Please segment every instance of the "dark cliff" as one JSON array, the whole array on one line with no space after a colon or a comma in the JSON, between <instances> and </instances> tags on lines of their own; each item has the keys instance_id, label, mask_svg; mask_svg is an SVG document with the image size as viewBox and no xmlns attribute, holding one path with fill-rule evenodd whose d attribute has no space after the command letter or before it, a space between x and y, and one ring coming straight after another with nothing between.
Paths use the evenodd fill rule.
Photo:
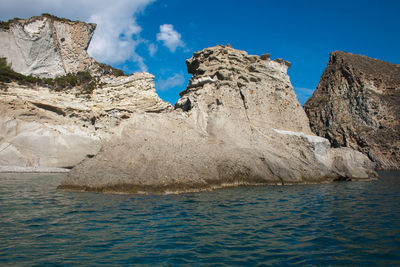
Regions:
<instances>
[{"instance_id":1,"label":"dark cliff","mask_svg":"<svg viewBox=\"0 0 400 267\"><path fill-rule=\"evenodd\" d=\"M323 74L316 90L310 99L305 103L304 108L309 118L312 131L318 135L329 139L332 145L336 147L349 147L360 151L369 156L369 158L376 162L379 169L400 169L400 73L400 65L390 63L359 55L336 51L331 54L328 65Z\"/></svg>"}]
</instances>

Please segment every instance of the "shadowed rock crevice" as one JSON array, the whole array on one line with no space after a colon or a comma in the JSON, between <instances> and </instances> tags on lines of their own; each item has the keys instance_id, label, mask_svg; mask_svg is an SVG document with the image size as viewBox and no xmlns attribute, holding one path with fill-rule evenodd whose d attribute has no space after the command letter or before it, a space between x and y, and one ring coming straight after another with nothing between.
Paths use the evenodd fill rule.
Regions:
<instances>
[{"instance_id":1,"label":"shadowed rock crevice","mask_svg":"<svg viewBox=\"0 0 400 267\"><path fill-rule=\"evenodd\" d=\"M32 102L33 105L39 108L53 112L57 114L57 115L66 116L66 114L61 108L54 106L46 104L40 103L38 103Z\"/></svg>"}]
</instances>

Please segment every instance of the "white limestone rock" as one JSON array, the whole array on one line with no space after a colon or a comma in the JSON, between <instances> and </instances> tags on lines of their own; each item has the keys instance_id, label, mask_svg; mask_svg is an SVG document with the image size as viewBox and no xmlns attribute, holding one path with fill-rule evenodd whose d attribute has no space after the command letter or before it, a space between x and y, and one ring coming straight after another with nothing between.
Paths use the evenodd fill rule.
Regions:
<instances>
[{"instance_id":1,"label":"white limestone rock","mask_svg":"<svg viewBox=\"0 0 400 267\"><path fill-rule=\"evenodd\" d=\"M13 70L22 74L48 78L52 78L80 71L88 71L96 62L87 54L87 49L95 29L97 25L76 21L72 21L47 15L43 15L25 20L15 19L10 22L8 28L0 28L0 43L3 47L0 51L0 57L4 57L11 65Z\"/></svg>"},{"instance_id":2,"label":"white limestone rock","mask_svg":"<svg viewBox=\"0 0 400 267\"><path fill-rule=\"evenodd\" d=\"M188 70L193 76L187 89L180 94L182 98L178 102L176 106L185 110L194 109L199 110L205 117L209 113L215 113L217 108L219 116L228 116L240 120L249 120L252 125L259 127L268 127L303 132L311 134L308 119L297 99L287 73L290 63L281 59L271 60L265 56L261 57L247 54L247 52L234 49L228 46L217 46L215 47L207 48L200 52L195 52L193 57L186 61Z\"/></svg>"},{"instance_id":3,"label":"white limestone rock","mask_svg":"<svg viewBox=\"0 0 400 267\"><path fill-rule=\"evenodd\" d=\"M77 164L88 155L96 154L100 148L100 138L74 125L54 125L35 122L29 122L17 119L13 119L5 121L3 115L0 119L0 133L1 137L0 148L0 166L23 166L36 167L40 166L53 167L71 167Z\"/></svg>"},{"instance_id":4,"label":"white limestone rock","mask_svg":"<svg viewBox=\"0 0 400 267\"><path fill-rule=\"evenodd\" d=\"M60 188L69 189L119 193L176 193L198 191L240 185L318 183L336 180L369 179L376 177L372 163L365 157L351 150L347 151L331 149L328 140L312 135L307 118L296 98L286 72L289 65L286 61L278 60L271 61L268 56L248 56L245 52L224 46L216 46L194 53L193 57L187 61L188 70L193 76L187 89L181 93L181 98L175 106L175 111L157 114L139 113L132 114L131 118L119 126L117 131L93 158L87 159L72 169L67 178L62 181Z\"/></svg>"},{"instance_id":5,"label":"white limestone rock","mask_svg":"<svg viewBox=\"0 0 400 267\"><path fill-rule=\"evenodd\" d=\"M138 73L128 76L111 76L96 62L87 55L87 50L95 25L61 19L48 15L25 20L14 20L0 30L0 43L4 48L0 53L0 57L6 57L13 69L24 74L42 77L54 77L80 71L88 71L95 76L95 87L91 95L83 95L79 86L58 92L38 85L24 86L13 82L1 87L0 94L0 167L12 169L16 166L31 169L74 167L59 188L108 192L186 192L249 184L286 184L327 182L339 179L367 179L376 177L372 164L365 156L348 149L331 149L327 140L312 135L308 119L296 98L287 73L290 63L280 59L271 60L269 55L255 56L228 46L211 47L195 53L187 62L188 71L193 75L186 90L181 93L181 98L173 108L157 96L154 86L154 76L147 73Z\"/></svg>"},{"instance_id":6,"label":"white limestone rock","mask_svg":"<svg viewBox=\"0 0 400 267\"><path fill-rule=\"evenodd\" d=\"M153 80L154 76L147 73L139 73L129 76L116 77L108 76L102 77L103 87L96 88L89 99L84 95L76 95L80 91L76 89L57 92L45 87L36 86L28 87L14 83L8 84L7 91L0 90L0 165L9 166L68 167L75 166L88 155L96 154L100 148L102 141L109 139L119 124L137 112L166 112L172 108L170 104L161 100L156 93Z\"/></svg>"}]
</instances>

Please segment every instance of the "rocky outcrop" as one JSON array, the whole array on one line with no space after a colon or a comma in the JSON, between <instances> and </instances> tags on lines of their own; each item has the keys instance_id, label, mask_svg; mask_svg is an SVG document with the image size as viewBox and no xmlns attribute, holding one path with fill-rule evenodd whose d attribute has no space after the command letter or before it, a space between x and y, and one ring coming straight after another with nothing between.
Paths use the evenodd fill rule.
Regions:
<instances>
[{"instance_id":1,"label":"rocky outcrop","mask_svg":"<svg viewBox=\"0 0 400 267\"><path fill-rule=\"evenodd\" d=\"M66 19L62 19L49 15L41 15L43 16L34 17L27 20L15 19L1 25L0 30L0 57L6 58L8 62L12 63L13 70L19 73L41 77L52 78L70 73L75 73L79 71L87 71L91 68L96 68L95 61L87 54L87 49L94 32L96 25L77 21L71 21Z\"/></svg>"},{"instance_id":2,"label":"rocky outcrop","mask_svg":"<svg viewBox=\"0 0 400 267\"><path fill-rule=\"evenodd\" d=\"M346 148L331 148L328 140L312 135L307 117L297 100L286 72L290 64L283 60L270 60L269 55L253 56L227 46L216 46L195 53L193 57L187 61L188 70L193 76L186 90L181 93L181 98L177 103L174 111L166 113L135 113L117 128L111 138L93 158L87 159L72 169L68 177L63 180L59 188L107 192L158 193L195 191L246 184L288 184L326 182L337 180L368 179L377 177L372 164L368 158L359 152Z\"/></svg>"},{"instance_id":3,"label":"rocky outcrop","mask_svg":"<svg viewBox=\"0 0 400 267\"><path fill-rule=\"evenodd\" d=\"M312 134L307 117L297 100L287 73L290 63L280 59L271 60L269 55L254 56L228 46L217 46L197 52L187 62L188 70L193 76L174 109L158 97L154 88L153 75L146 73L138 73L128 76L109 67L98 63L88 56L86 51L95 25L42 15L28 20L15 19L6 23L1 23L0 42L5 49L1 51L0 58L5 57L13 69L26 75L58 78L54 80L34 78L15 74L0 60L4 71L0 85L0 169L16 170L18 166L36 170L56 170L73 167L68 177L64 179L60 188L109 192L185 192L248 184L288 184L326 182L338 180L370 179L376 177L371 161L363 154L348 148L331 148L328 140Z\"/></svg>"},{"instance_id":4,"label":"rocky outcrop","mask_svg":"<svg viewBox=\"0 0 400 267\"><path fill-rule=\"evenodd\" d=\"M311 128L313 132L328 139L334 147L348 147L360 151L376 162L379 169L400 169L400 65L393 64L359 55L337 51L332 53L327 67L322 75L319 85L314 93L303 107L309 116Z\"/></svg>"},{"instance_id":5,"label":"rocky outcrop","mask_svg":"<svg viewBox=\"0 0 400 267\"><path fill-rule=\"evenodd\" d=\"M253 127L272 128L311 133L306 115L297 99L287 73L290 63L281 59L271 60L269 54L259 56L249 55L243 51L233 49L230 47L219 46L194 53L193 57L186 62L189 73L193 75L186 90L180 93L181 97L175 106L186 111L191 111L205 117L199 118L200 128L205 129L208 115L218 114L219 117L224 116L228 122L233 118L238 121L250 121Z\"/></svg>"},{"instance_id":6,"label":"rocky outcrop","mask_svg":"<svg viewBox=\"0 0 400 267\"><path fill-rule=\"evenodd\" d=\"M103 76L100 81L101 87L96 88L90 96L77 94L81 92L76 88L64 91L56 92L46 87L36 86L30 87L19 85L15 83L8 84L6 90L0 90L0 166L28 166L51 167L73 167L88 155L95 155L101 147L101 142L108 139L118 125L123 121L128 119L133 113L142 112L163 112L171 109L171 105L161 100L156 94L154 84L154 76L147 73L137 73L130 76L115 77L111 76Z\"/></svg>"},{"instance_id":7,"label":"rocky outcrop","mask_svg":"<svg viewBox=\"0 0 400 267\"><path fill-rule=\"evenodd\" d=\"M86 80L85 88L76 84L78 76L58 77L54 80L42 79L28 79L20 74L16 75L3 64L0 78L0 170L18 169L17 167L27 167L34 170L45 170L50 167L72 168L86 157L91 157L99 151L101 144L111 136L118 125L134 113L147 112L163 112L173 109L171 105L161 100L155 92L154 76L148 73L138 73L128 76L111 75L115 71L110 67L96 62L88 56L86 51L96 25L60 19L49 15L45 15L26 20L15 19L1 24L0 35L0 57L6 57L8 62L15 70L27 75L34 75L42 77L52 77L79 72ZM64 84L68 81L73 82L61 88L53 86L56 81Z\"/></svg>"}]
</instances>

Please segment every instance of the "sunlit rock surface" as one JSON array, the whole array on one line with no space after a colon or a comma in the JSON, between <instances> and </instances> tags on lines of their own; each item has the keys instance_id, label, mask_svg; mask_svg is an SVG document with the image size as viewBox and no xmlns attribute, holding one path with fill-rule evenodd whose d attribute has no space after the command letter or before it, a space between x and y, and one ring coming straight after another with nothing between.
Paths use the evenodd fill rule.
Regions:
<instances>
[{"instance_id":1,"label":"sunlit rock surface","mask_svg":"<svg viewBox=\"0 0 400 267\"><path fill-rule=\"evenodd\" d=\"M297 100L286 72L290 64L283 60L270 60L269 55L254 56L227 46L216 46L194 53L193 57L187 61L188 70L193 76L186 90L181 93L181 98L177 103L174 111L167 113L136 113L119 126L111 138L93 158L87 159L72 169L69 175L59 188L107 192L149 193L174 193L205 190L230 186L253 184L289 184L327 182L335 180L350 180L375 178L374 166L368 158L359 152L345 148L335 149L331 148L328 140L313 135L309 127L309 121Z\"/></svg>"},{"instance_id":2,"label":"sunlit rock surface","mask_svg":"<svg viewBox=\"0 0 400 267\"><path fill-rule=\"evenodd\" d=\"M73 167L86 157L96 154L101 147L101 143L112 135L116 127L134 113L141 112L164 112L173 108L170 104L161 100L155 92L154 76L148 73L138 73L128 76L116 76L105 72L101 65L88 56L86 50L96 25L62 19L47 15L24 20L12 20L6 28L0 28L0 58L4 56L13 69L23 74L44 77L52 77L84 71L93 75L93 91L88 94L83 94L82 89L78 86L59 89L41 84L21 84L19 80L6 83L0 82L0 167L60 167Z\"/></svg>"},{"instance_id":3,"label":"sunlit rock surface","mask_svg":"<svg viewBox=\"0 0 400 267\"><path fill-rule=\"evenodd\" d=\"M155 92L154 75L139 72L127 77L107 66L98 63L86 53L95 25L61 19L48 15L43 15L26 20L15 19L2 25L0 32L0 43L5 47L0 54L16 72L39 77L59 77L63 75L80 73L91 79L90 83L59 87L40 82L26 84L17 80L2 82L0 88L0 168L17 171L20 167L36 170L49 170L53 168L73 168L68 177L64 179L60 188L67 189L122 193L158 193L200 191L229 186L256 184L288 184L326 182L337 180L371 179L376 177L371 161L364 155L349 148L331 148L328 140L313 135L306 114L297 100L287 73L290 63L281 59L271 60L268 54L257 56L226 46L211 47L195 53L187 62L188 70L193 76L174 108L159 98Z\"/></svg>"},{"instance_id":4,"label":"sunlit rock surface","mask_svg":"<svg viewBox=\"0 0 400 267\"><path fill-rule=\"evenodd\" d=\"M43 16L34 17L27 20L17 19L10 21L7 27L0 28L0 57L5 57L11 64L14 71L27 75L31 75L41 77L55 77L80 71L86 71L96 62L87 54L87 49L94 32L96 25L77 21L71 21L66 19L62 19L48 15L41 15Z\"/></svg>"},{"instance_id":5,"label":"sunlit rock surface","mask_svg":"<svg viewBox=\"0 0 400 267\"><path fill-rule=\"evenodd\" d=\"M88 155L96 154L101 146L101 140L107 140L121 122L128 119L135 112L164 112L171 108L170 104L163 101L156 94L152 75L145 73L137 73L127 77L103 77L104 83L103 87L95 89L90 98L83 95L76 95L73 89L65 92L55 92L47 88L38 86L31 88L19 85L15 83L9 84L7 90L0 90L0 165L21 166L73 167Z\"/></svg>"}]
</instances>

